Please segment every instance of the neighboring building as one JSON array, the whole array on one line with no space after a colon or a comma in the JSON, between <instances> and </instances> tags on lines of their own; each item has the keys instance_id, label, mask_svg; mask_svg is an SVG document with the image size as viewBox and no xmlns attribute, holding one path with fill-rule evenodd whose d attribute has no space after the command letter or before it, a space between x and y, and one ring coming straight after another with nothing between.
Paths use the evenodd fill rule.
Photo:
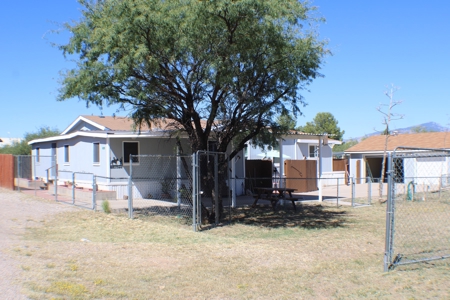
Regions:
<instances>
[{"instance_id":1,"label":"neighboring building","mask_svg":"<svg viewBox=\"0 0 450 300\"><path fill-rule=\"evenodd\" d=\"M177 155L176 139L170 135L177 129L173 125L163 121L152 123L150 128L146 126L136 129L132 120L125 117L93 116L80 116L58 136L33 140L28 143L32 146L33 164L33 176L45 181L48 176L54 176L55 169L48 169L56 158L58 172L59 184L72 178L64 178L75 172L81 173L77 177L82 178L82 173L91 173L97 175L97 185L104 190L116 190L119 200L127 194L127 178L132 167L133 175L141 172L147 176L151 171L161 178L165 178L165 173L173 172L177 167L177 161L172 159L169 166L165 165L156 169L148 170L150 166L138 161L130 162L130 155ZM137 191L144 198L149 195L150 183L145 187L135 184ZM186 135L180 139L185 154L190 154L190 148ZM237 175L243 177L243 167L237 165L235 171ZM183 173L183 180L187 180L187 175ZM237 195L244 191L236 190ZM89 186L88 180L85 186ZM239 188L241 184L235 184ZM159 185L158 181L154 185Z\"/></svg>"},{"instance_id":2,"label":"neighboring building","mask_svg":"<svg viewBox=\"0 0 450 300\"><path fill-rule=\"evenodd\" d=\"M334 145L343 143L341 141L330 139L325 135L312 134L293 131L291 133L283 136L278 147L276 147L282 151L276 150L260 149L258 146L251 146L250 142L246 153L246 159L272 159L277 168L283 168L281 162L287 160L313 160L317 161L317 177L327 177L332 176L333 170L333 156L332 149ZM280 158L280 151L282 154L282 158Z\"/></svg>"},{"instance_id":3,"label":"neighboring building","mask_svg":"<svg viewBox=\"0 0 450 300\"><path fill-rule=\"evenodd\" d=\"M364 178L368 177L375 178L381 178L383 156L385 147L386 136L382 135L368 137L356 145L346 150L345 153L349 158L349 168L350 176L358 178ZM430 148L437 149L450 149L450 133L444 132L431 132L427 133L389 135L387 147L387 158L398 147ZM420 171L424 164L433 164L432 158L413 162L406 159L402 164L406 166L407 163L415 163L414 167L404 169L411 170L416 174L405 174L405 176L413 175L417 177L421 176ZM444 174L449 174L449 163L448 158L444 162L441 157L438 162L434 163L444 164L443 170ZM387 162L386 164L386 173L387 171ZM433 174L427 174L429 177Z\"/></svg>"}]
</instances>

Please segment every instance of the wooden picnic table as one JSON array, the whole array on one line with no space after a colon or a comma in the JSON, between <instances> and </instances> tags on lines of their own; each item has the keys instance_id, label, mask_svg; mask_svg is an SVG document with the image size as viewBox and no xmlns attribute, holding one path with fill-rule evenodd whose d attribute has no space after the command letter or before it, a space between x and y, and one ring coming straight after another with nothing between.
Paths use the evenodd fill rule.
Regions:
<instances>
[{"instance_id":1,"label":"wooden picnic table","mask_svg":"<svg viewBox=\"0 0 450 300\"><path fill-rule=\"evenodd\" d=\"M251 207L255 207L259 199L260 200L266 200L270 201L273 208L275 210L277 205L280 200L287 200L291 201L293 206L294 210L296 210L295 202L303 198L296 198L291 195L296 189L292 188L278 187L271 188L265 187L255 187L254 189L256 193L254 196L255 199Z\"/></svg>"}]
</instances>

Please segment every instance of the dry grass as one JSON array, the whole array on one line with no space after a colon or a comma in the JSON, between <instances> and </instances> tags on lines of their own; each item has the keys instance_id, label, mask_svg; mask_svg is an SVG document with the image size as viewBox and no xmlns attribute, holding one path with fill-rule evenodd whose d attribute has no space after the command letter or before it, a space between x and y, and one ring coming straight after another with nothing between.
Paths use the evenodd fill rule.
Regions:
<instances>
[{"instance_id":1,"label":"dry grass","mask_svg":"<svg viewBox=\"0 0 450 300\"><path fill-rule=\"evenodd\" d=\"M385 206L377 205L371 207L355 209L344 207L304 205L302 210L295 212L289 209L272 212L270 208L242 209L235 212L235 220L233 224L196 233L178 219L139 216L139 219L129 220L126 216L87 211L63 213L45 221L41 227L30 228L21 244L10 251L20 260L25 277L24 281L28 296L33 299L255 299L362 299L392 299L449 298L449 260L397 268L393 272L383 273L382 263L384 250Z\"/></svg>"}]
</instances>

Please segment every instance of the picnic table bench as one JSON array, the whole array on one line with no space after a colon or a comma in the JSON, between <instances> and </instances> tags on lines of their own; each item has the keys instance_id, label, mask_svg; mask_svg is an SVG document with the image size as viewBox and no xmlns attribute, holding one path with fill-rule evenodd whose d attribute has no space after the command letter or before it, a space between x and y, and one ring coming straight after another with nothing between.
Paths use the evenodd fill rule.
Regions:
<instances>
[{"instance_id":1,"label":"picnic table bench","mask_svg":"<svg viewBox=\"0 0 450 300\"><path fill-rule=\"evenodd\" d=\"M270 201L273 209L275 210L280 200L286 200L291 201L295 211L296 209L295 201L301 200L301 197L293 197L292 193L297 189L281 187L270 188L266 187L257 187L253 189L257 192L253 196L255 199L251 207L256 207L258 200L265 200Z\"/></svg>"}]
</instances>

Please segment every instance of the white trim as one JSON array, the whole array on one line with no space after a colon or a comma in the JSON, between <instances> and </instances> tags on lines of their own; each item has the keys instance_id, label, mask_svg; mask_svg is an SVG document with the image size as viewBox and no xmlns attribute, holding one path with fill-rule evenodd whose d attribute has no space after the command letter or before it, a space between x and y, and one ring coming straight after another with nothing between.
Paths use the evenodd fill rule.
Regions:
<instances>
[{"instance_id":1,"label":"white trim","mask_svg":"<svg viewBox=\"0 0 450 300\"><path fill-rule=\"evenodd\" d=\"M52 142L62 140L67 140L78 136L83 137L108 138L153 138L168 137L170 136L169 132L165 131L154 132L144 133L138 134L134 132L126 132L122 133L122 132L118 133L113 131L103 132L87 132L80 131L72 133L53 137L33 140L27 143L30 145L37 143L46 142Z\"/></svg>"},{"instance_id":2,"label":"white trim","mask_svg":"<svg viewBox=\"0 0 450 300\"><path fill-rule=\"evenodd\" d=\"M72 129L81 121L83 121L99 129L100 130L105 130L106 128L106 127L101 125L86 118L82 116L79 116L76 120L69 125L61 134L62 135L64 135Z\"/></svg>"},{"instance_id":3,"label":"white trim","mask_svg":"<svg viewBox=\"0 0 450 300\"><path fill-rule=\"evenodd\" d=\"M309 144L313 141L317 143L318 145L320 138L320 137L318 138L314 137L316 138L306 139L297 139L296 143L297 142L298 143L307 144L305 143ZM342 142L337 140L329 139L328 140L328 144L326 145L334 145L338 144L338 145L342 144Z\"/></svg>"},{"instance_id":4,"label":"white trim","mask_svg":"<svg viewBox=\"0 0 450 300\"><path fill-rule=\"evenodd\" d=\"M307 158L310 159L317 159L319 157L320 153L320 144L315 144L312 143L308 144L308 154ZM310 147L315 147L314 156L311 156L311 151Z\"/></svg>"}]
</instances>

